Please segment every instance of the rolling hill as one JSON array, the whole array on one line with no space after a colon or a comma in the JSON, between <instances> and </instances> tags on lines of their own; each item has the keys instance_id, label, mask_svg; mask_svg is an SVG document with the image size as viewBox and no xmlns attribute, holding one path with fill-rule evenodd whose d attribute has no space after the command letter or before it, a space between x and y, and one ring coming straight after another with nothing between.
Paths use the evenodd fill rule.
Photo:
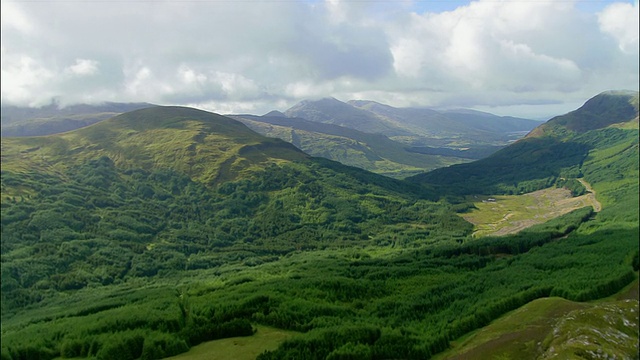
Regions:
<instances>
[{"instance_id":1,"label":"rolling hill","mask_svg":"<svg viewBox=\"0 0 640 360\"><path fill-rule=\"evenodd\" d=\"M314 101L303 101L283 113L288 117L298 117L312 121L343 126L367 133L381 134L410 146L424 146L437 147L464 148L482 145L504 145L520 137L541 123L537 121L511 117L501 117L486 113L468 110L439 111L421 108L396 108L371 101L355 100L344 103L331 97Z\"/></svg>"},{"instance_id":2,"label":"rolling hill","mask_svg":"<svg viewBox=\"0 0 640 360\"><path fill-rule=\"evenodd\" d=\"M637 122L622 120L611 126L557 139L550 167L571 174L580 172L596 191L603 209L582 208L517 233L501 237L471 238L472 226L457 214L472 206L461 195L478 186L472 182L426 183L421 176L412 182L396 180L306 154L285 141L263 137L234 119L198 110L179 107L154 107L126 113L81 129L57 135L2 139L1 232L2 359L94 358L99 359L155 359L182 353L206 340L253 335L258 325L297 331L296 335L257 357L261 359L427 359L450 348L451 342L534 300L551 296L582 302L614 295L638 277L638 213ZM511 159L512 171L528 169L525 156ZM499 178L480 191L503 190ZM533 171L524 172L521 182L540 180ZM565 141L586 146L586 156L580 146L564 148ZM600 327L586 317L580 327ZM632 354L635 349L624 347L616 353ZM582 158L580 167L564 166ZM585 350L566 347L567 353Z\"/></svg>"},{"instance_id":3,"label":"rolling hill","mask_svg":"<svg viewBox=\"0 0 640 360\"><path fill-rule=\"evenodd\" d=\"M511 139L520 137L523 129L530 129L530 120L502 117L468 110L450 111L442 113L426 109L399 109L369 101L352 101L347 104L334 99L324 99L320 101L304 101L289 110L289 115L298 111L315 121L294 117L275 111L264 116L246 115L230 115L235 119L243 122L262 135L279 138L291 143L311 155L325 158L395 178L402 178L453 164L466 162L484 157L498 150ZM155 106L151 104L105 103L100 105L79 104L61 108L56 104L38 108L28 108L9 106L2 106L2 136L6 138L20 136L39 136L65 132L84 127L125 112ZM426 132L430 137L417 142L406 141ZM492 145L484 145L486 138L496 135L503 140L492 141ZM387 138L388 134L395 135L400 142ZM459 143L451 138L468 139ZM476 141L469 141L472 136ZM360 128L365 131L354 130Z\"/></svg>"}]
</instances>

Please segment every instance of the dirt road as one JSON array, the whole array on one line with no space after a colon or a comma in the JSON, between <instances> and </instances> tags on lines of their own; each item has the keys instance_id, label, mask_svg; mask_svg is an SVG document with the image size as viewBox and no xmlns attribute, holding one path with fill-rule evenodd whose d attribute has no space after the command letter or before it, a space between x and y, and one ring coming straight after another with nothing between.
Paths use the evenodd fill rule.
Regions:
<instances>
[{"instance_id":1,"label":"dirt road","mask_svg":"<svg viewBox=\"0 0 640 360\"><path fill-rule=\"evenodd\" d=\"M581 178L577 180L584 186L587 191L586 197L588 201L590 201L592 206L596 212L600 212L602 210L602 206L600 202L596 199L596 193L588 182Z\"/></svg>"}]
</instances>

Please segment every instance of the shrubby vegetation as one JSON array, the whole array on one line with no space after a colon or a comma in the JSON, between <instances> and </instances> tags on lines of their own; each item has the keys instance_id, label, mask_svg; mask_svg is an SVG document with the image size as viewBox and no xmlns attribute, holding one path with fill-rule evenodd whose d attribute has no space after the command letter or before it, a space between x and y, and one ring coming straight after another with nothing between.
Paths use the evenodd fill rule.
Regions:
<instances>
[{"instance_id":1,"label":"shrubby vegetation","mask_svg":"<svg viewBox=\"0 0 640 360\"><path fill-rule=\"evenodd\" d=\"M638 153L637 130L608 129L581 134L572 144L552 143L552 151L567 151L546 170L540 168L545 161L559 157L549 153L521 168L544 177L498 173L492 183L486 175L471 177L451 194L448 187L428 188L375 175L325 160L275 161L260 167L247 167L235 177L213 183L198 180L172 167L120 167L110 156L91 157L55 172L23 172L10 167L2 172L1 244L2 256L2 360L89 357L99 359L155 359L177 354L203 341L233 336L251 336L256 323L304 332L273 351L263 353L259 359L346 359L427 358L449 347L449 342L538 297L559 296L580 302L613 295L638 275ZM511 236L471 239L472 226L455 214L471 206L464 202L454 205L437 197L456 199L466 192L534 188L558 184L580 191L574 179L582 176L594 186L605 208L598 214L588 207ZM506 187L514 179L519 186Z\"/></svg>"}]
</instances>

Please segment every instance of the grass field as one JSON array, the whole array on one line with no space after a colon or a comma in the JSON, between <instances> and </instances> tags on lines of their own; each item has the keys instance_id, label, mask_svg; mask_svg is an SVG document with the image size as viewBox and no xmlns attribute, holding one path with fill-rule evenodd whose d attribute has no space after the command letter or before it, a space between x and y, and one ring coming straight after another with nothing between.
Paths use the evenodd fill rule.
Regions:
<instances>
[{"instance_id":1,"label":"grass field","mask_svg":"<svg viewBox=\"0 0 640 360\"><path fill-rule=\"evenodd\" d=\"M474 237L493 235L505 235L515 233L533 225L545 222L579 208L591 205L597 212L602 208L591 192L578 197L571 197L570 190L559 188L550 188L522 195L507 195L491 197L472 198L477 209L462 215L464 219L474 224Z\"/></svg>"},{"instance_id":2,"label":"grass field","mask_svg":"<svg viewBox=\"0 0 640 360\"><path fill-rule=\"evenodd\" d=\"M228 338L206 342L193 347L188 352L172 357L166 359L168 360L253 360L264 351L276 349L283 341L297 334L296 332L283 330L259 325L255 325L256 332L253 336Z\"/></svg>"}]
</instances>

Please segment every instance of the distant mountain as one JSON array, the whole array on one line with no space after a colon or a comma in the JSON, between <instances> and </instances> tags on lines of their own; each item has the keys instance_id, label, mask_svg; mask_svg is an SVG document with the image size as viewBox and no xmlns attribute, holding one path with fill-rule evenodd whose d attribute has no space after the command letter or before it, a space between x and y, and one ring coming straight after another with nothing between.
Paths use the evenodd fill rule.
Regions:
<instances>
[{"instance_id":1,"label":"distant mountain","mask_svg":"<svg viewBox=\"0 0 640 360\"><path fill-rule=\"evenodd\" d=\"M410 181L442 187L461 194L475 194L522 193L552 186L562 179L580 178L585 174L585 163L594 159L594 154L606 154L607 160L621 163L620 176L633 176L637 177L638 163L638 92L607 92L598 95L588 101L580 108L567 114L553 118L532 131L524 138L500 150L486 158L471 163L455 165L412 177Z\"/></svg>"},{"instance_id":2,"label":"distant mountain","mask_svg":"<svg viewBox=\"0 0 640 360\"><path fill-rule=\"evenodd\" d=\"M511 117L502 117L487 113L469 110L441 111L422 108L397 108L371 101L355 100L344 103L332 98L326 98L315 101L303 101L285 112L287 117L299 117L312 121L339 125L368 133L379 133L411 146L462 147L481 145L504 145L519 138L541 123L537 121Z\"/></svg>"},{"instance_id":3,"label":"distant mountain","mask_svg":"<svg viewBox=\"0 0 640 360\"><path fill-rule=\"evenodd\" d=\"M541 122L511 117L501 117L473 110L438 111L424 108L397 108L371 101L355 100L344 103L332 97L318 100L304 100L285 112L273 111L261 117L250 115L233 116L263 135L280 138L293 144L311 155L323 157L385 175L401 178L415 173L482 158L496 151L508 143L523 136Z\"/></svg>"},{"instance_id":4,"label":"distant mountain","mask_svg":"<svg viewBox=\"0 0 640 360\"><path fill-rule=\"evenodd\" d=\"M390 139L384 135L367 133L337 125L311 121L299 118L291 118L280 116L280 112L271 112L263 116L239 115L231 117L244 123L255 131L266 136L279 138L291 143L311 155L322 157L391 177L401 178L448 165L469 161L476 154L450 149L429 149L429 152L424 149L412 148Z\"/></svg>"},{"instance_id":5,"label":"distant mountain","mask_svg":"<svg viewBox=\"0 0 640 360\"><path fill-rule=\"evenodd\" d=\"M10 106L2 106L0 118L2 137L24 136L41 136L69 131L89 125L109 118L122 113L155 106L147 103L116 103L109 102L95 105L82 104L69 106L60 108L58 104L53 104L38 108Z\"/></svg>"},{"instance_id":6,"label":"distant mountain","mask_svg":"<svg viewBox=\"0 0 640 360\"><path fill-rule=\"evenodd\" d=\"M382 118L371 112L348 104L340 101L334 98L324 98L316 101L306 100L301 102L286 111L285 114L287 117L307 119L311 121L342 126L368 133L374 133L383 134L389 136L411 136L412 134L409 130L401 128L387 119Z\"/></svg>"},{"instance_id":7,"label":"distant mountain","mask_svg":"<svg viewBox=\"0 0 640 360\"><path fill-rule=\"evenodd\" d=\"M371 101L349 101L350 104L388 118L403 126L411 126L412 130L429 134L441 135L462 134L473 131L499 134L528 131L541 123L534 120L504 116L497 116L489 113L466 109L438 111L424 108L396 108Z\"/></svg>"}]
</instances>

